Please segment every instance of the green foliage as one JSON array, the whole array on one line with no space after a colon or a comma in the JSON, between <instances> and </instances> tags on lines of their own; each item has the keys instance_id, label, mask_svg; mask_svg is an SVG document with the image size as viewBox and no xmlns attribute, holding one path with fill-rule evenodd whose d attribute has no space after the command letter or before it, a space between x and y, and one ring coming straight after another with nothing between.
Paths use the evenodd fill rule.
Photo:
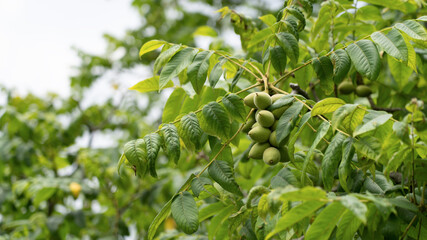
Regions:
<instances>
[{"instance_id":1,"label":"green foliage","mask_svg":"<svg viewBox=\"0 0 427 240\"><path fill-rule=\"evenodd\" d=\"M386 239L397 238L416 239L425 235L426 208L425 203L427 133L424 103L427 95L426 54L425 5L416 1L362 1L368 4L359 9L350 1L324 1L320 4L307 0L287 1L277 15L264 9L259 9L260 18L249 18L223 5L219 12L224 21L216 22L179 8L183 17L168 22L161 5L151 2L147 22L157 30L154 36L144 37L143 28L132 33L141 48L138 61L138 53L129 54L120 60L122 69L153 62L154 76L131 87L150 99L145 109L134 103L122 109L112 101L102 106L79 107L79 100L69 99L58 110L54 104L29 96L25 99L11 97L0 118L1 146L13 155L1 152L3 159L0 166L10 186L2 183L0 190L8 193L0 201L7 224L0 221L0 234L21 238L34 234L39 238L64 239L68 237L83 238L121 237L129 234L129 225L135 225L140 238L155 239L184 239L186 233L201 239ZM252 141L241 132L245 123L254 121L256 110L243 105L243 98L252 92L267 96L279 93L284 95L268 106L268 111L286 109L282 114L274 115L276 137L282 161L272 167L248 156ZM126 133L118 147L107 150L80 149L70 161L65 159L67 151L84 132L120 130ZM92 68L103 66L107 71L113 64L107 59L92 56L72 82L76 96L82 96L81 89L89 87L100 76L93 76ZM66 197L71 198L70 182L79 182L82 186L83 211L70 208L67 216L54 209L58 205L67 205ZM221 36L228 25L240 38L243 51L234 51ZM165 98L162 117L149 122L160 123L160 128L155 128L143 123L151 109L159 108L159 95ZM358 93L341 94L336 87L343 81L368 89L370 93L362 96ZM66 129L54 116L66 113L71 116L75 111L83 111ZM64 177L58 175L58 169L76 163L78 174ZM200 49L193 38L201 35L211 39L209 49ZM124 47L131 53L136 47L123 40L119 44L110 36L110 44ZM95 200L107 211L100 213L87 213ZM110 159L119 159L119 175ZM134 6L145 7L146 1L134 1ZM156 93L167 87L174 87L173 91ZM93 188L92 179L97 179L99 186Z\"/></svg>"}]
</instances>

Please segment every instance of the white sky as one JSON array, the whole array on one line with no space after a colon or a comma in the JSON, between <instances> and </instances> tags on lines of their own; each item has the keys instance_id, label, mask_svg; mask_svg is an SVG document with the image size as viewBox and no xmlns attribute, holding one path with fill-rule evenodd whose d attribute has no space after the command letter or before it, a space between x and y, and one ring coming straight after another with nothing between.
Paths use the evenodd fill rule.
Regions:
<instances>
[{"instance_id":1,"label":"white sky","mask_svg":"<svg viewBox=\"0 0 427 240\"><path fill-rule=\"evenodd\" d=\"M70 1L58 0L0 0L0 84L15 88L21 95L30 91L38 95L42 95L50 91L65 95L69 93L69 77L72 71L72 66L78 65L79 60L72 46L97 54L103 53L106 45L102 36L104 32L117 36L122 36L128 28L139 26L140 19L137 12L130 5L131 0L74 0Z\"/></svg>"}]
</instances>

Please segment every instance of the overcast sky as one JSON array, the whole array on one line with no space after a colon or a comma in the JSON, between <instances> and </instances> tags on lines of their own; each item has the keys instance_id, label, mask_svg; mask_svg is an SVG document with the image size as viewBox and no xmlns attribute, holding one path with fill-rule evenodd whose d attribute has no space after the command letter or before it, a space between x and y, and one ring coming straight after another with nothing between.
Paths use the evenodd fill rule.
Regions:
<instances>
[{"instance_id":1,"label":"overcast sky","mask_svg":"<svg viewBox=\"0 0 427 240\"><path fill-rule=\"evenodd\" d=\"M103 53L106 45L102 37L103 33L109 33L116 36L122 36L126 29L140 25L138 14L130 5L131 0L75 0L71 1L49 0L0 0L0 84L16 88L19 93L23 94L29 91L42 95L49 91L65 94L69 93L69 77L72 71L72 66L76 66L80 61L72 47L76 47L92 53Z\"/></svg>"}]
</instances>

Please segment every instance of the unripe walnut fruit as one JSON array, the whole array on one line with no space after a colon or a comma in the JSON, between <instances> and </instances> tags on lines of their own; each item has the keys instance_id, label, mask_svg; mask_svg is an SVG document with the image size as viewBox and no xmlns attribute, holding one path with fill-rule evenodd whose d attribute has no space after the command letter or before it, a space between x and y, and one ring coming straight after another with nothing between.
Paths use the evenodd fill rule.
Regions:
<instances>
[{"instance_id":1,"label":"unripe walnut fruit","mask_svg":"<svg viewBox=\"0 0 427 240\"><path fill-rule=\"evenodd\" d=\"M272 103L272 102L271 98L269 94L264 92L257 92L255 93L254 102L256 107L261 110L265 109L271 105Z\"/></svg>"}]
</instances>

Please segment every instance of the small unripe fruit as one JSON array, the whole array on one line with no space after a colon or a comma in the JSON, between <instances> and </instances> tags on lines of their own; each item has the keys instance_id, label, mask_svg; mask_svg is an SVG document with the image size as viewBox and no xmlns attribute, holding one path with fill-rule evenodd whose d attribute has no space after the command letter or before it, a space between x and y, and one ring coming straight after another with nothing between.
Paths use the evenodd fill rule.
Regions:
<instances>
[{"instance_id":1,"label":"small unripe fruit","mask_svg":"<svg viewBox=\"0 0 427 240\"><path fill-rule=\"evenodd\" d=\"M74 198L77 198L78 197L81 190L81 185L75 182L71 182L69 186L71 192Z\"/></svg>"},{"instance_id":2,"label":"small unripe fruit","mask_svg":"<svg viewBox=\"0 0 427 240\"><path fill-rule=\"evenodd\" d=\"M254 159L261 159L263 158L263 154L266 149L270 147L270 144L266 143L257 143L253 145L249 152L248 157Z\"/></svg>"},{"instance_id":3,"label":"small unripe fruit","mask_svg":"<svg viewBox=\"0 0 427 240\"><path fill-rule=\"evenodd\" d=\"M271 132L268 128L260 127L262 126L258 126L256 127L251 129L248 134L252 140L257 141L255 142L260 142L260 143L268 141Z\"/></svg>"},{"instance_id":4,"label":"small unripe fruit","mask_svg":"<svg viewBox=\"0 0 427 240\"><path fill-rule=\"evenodd\" d=\"M267 128L272 126L274 123L275 119L273 113L269 112L271 111L264 110L260 110L257 114L256 117L256 121L262 126Z\"/></svg>"},{"instance_id":5,"label":"small unripe fruit","mask_svg":"<svg viewBox=\"0 0 427 240\"><path fill-rule=\"evenodd\" d=\"M278 125L278 120L276 120L271 128L274 132L275 131Z\"/></svg>"},{"instance_id":6,"label":"small unripe fruit","mask_svg":"<svg viewBox=\"0 0 427 240\"><path fill-rule=\"evenodd\" d=\"M372 92L371 88L365 85L360 85L358 86L357 86L355 91L356 91L357 96L361 97L365 97L369 96Z\"/></svg>"},{"instance_id":7,"label":"small unripe fruit","mask_svg":"<svg viewBox=\"0 0 427 240\"><path fill-rule=\"evenodd\" d=\"M244 104L247 106L251 108L256 108L255 104L254 103L255 94L257 93L252 93L248 95L244 98Z\"/></svg>"},{"instance_id":8,"label":"small unripe fruit","mask_svg":"<svg viewBox=\"0 0 427 240\"><path fill-rule=\"evenodd\" d=\"M348 95L346 94L351 94L354 90L355 89L353 84L352 83L348 81L345 81L340 84L339 83L338 90L341 94L343 94Z\"/></svg>"},{"instance_id":9,"label":"small unripe fruit","mask_svg":"<svg viewBox=\"0 0 427 240\"><path fill-rule=\"evenodd\" d=\"M277 131L273 131L270 135L269 140L269 142L272 146L277 147L279 146L277 141L276 132Z\"/></svg>"},{"instance_id":10,"label":"small unripe fruit","mask_svg":"<svg viewBox=\"0 0 427 240\"><path fill-rule=\"evenodd\" d=\"M270 165L274 165L278 163L279 162L281 157L280 155L280 151L276 148L274 147L270 147L265 150L263 154L263 160L266 164Z\"/></svg>"},{"instance_id":11,"label":"small unripe fruit","mask_svg":"<svg viewBox=\"0 0 427 240\"><path fill-rule=\"evenodd\" d=\"M271 96L271 98L273 103L279 99L287 95L284 94L275 94Z\"/></svg>"},{"instance_id":12,"label":"small unripe fruit","mask_svg":"<svg viewBox=\"0 0 427 240\"><path fill-rule=\"evenodd\" d=\"M257 127L260 126L262 126L257 122L256 122L252 125L252 129Z\"/></svg>"},{"instance_id":13,"label":"small unripe fruit","mask_svg":"<svg viewBox=\"0 0 427 240\"><path fill-rule=\"evenodd\" d=\"M261 110L265 109L271 105L272 103L272 102L271 98L269 94L264 92L257 92L255 93L254 102L256 107Z\"/></svg>"},{"instance_id":14,"label":"small unripe fruit","mask_svg":"<svg viewBox=\"0 0 427 240\"><path fill-rule=\"evenodd\" d=\"M283 114L290 106L291 105L288 105L281 107L277 109L273 110L272 111L273 114L276 119L280 119L280 118Z\"/></svg>"},{"instance_id":15,"label":"small unripe fruit","mask_svg":"<svg viewBox=\"0 0 427 240\"><path fill-rule=\"evenodd\" d=\"M251 130L252 126L256 123L255 119L248 119L248 120L244 125L242 129L243 132L247 133Z\"/></svg>"}]
</instances>

